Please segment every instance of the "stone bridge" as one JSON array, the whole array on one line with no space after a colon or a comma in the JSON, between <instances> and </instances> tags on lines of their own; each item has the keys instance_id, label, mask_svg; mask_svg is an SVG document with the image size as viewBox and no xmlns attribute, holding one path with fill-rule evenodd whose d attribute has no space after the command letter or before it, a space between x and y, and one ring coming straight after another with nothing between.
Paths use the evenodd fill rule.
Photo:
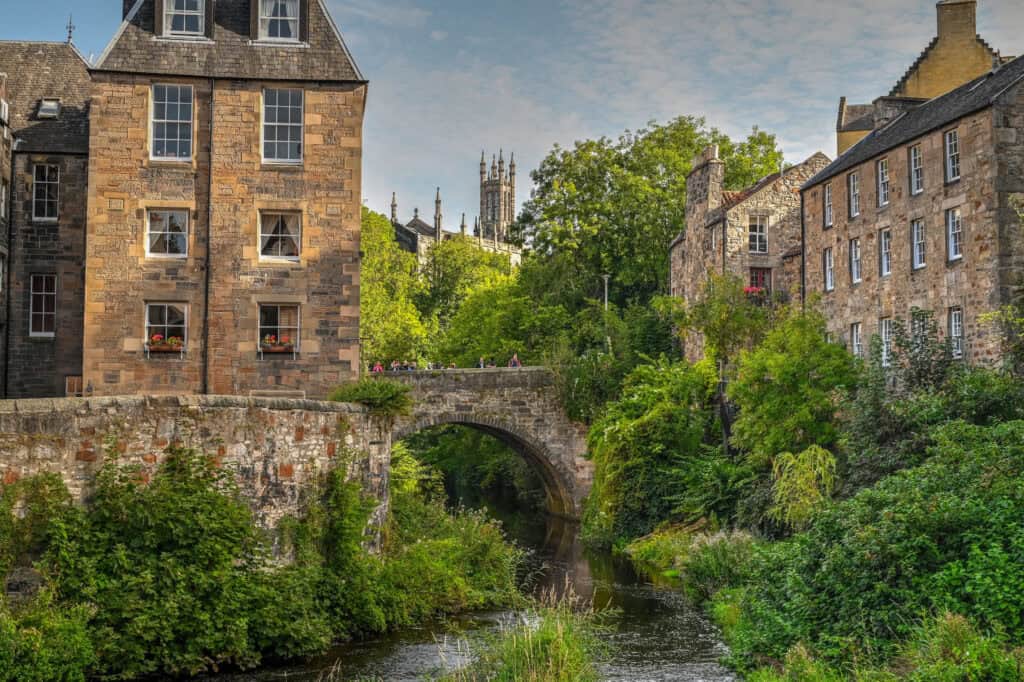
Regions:
<instances>
[{"instance_id":1,"label":"stone bridge","mask_svg":"<svg viewBox=\"0 0 1024 682\"><path fill-rule=\"evenodd\" d=\"M448 370L386 374L386 378L400 381L411 386L414 403L412 415L395 420L391 440L397 441L428 428L450 424L462 425L482 431L499 439L511 446L538 472L545 486L548 511L569 518L580 518L582 503L591 488L594 466L586 457L586 427L570 420L561 404L551 371L541 368L518 369Z\"/></svg>"}]
</instances>

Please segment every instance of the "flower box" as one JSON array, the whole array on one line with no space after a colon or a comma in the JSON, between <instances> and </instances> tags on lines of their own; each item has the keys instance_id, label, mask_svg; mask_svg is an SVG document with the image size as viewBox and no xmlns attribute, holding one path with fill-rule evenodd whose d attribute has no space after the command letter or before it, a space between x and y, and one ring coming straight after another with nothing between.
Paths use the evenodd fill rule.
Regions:
<instances>
[{"instance_id":1,"label":"flower box","mask_svg":"<svg viewBox=\"0 0 1024 682\"><path fill-rule=\"evenodd\" d=\"M151 343L147 345L147 350L151 353L180 353L184 351L184 346L180 344L160 343Z\"/></svg>"},{"instance_id":2,"label":"flower box","mask_svg":"<svg viewBox=\"0 0 1024 682\"><path fill-rule=\"evenodd\" d=\"M293 344L261 344L261 352L265 354L291 354L295 352L295 348Z\"/></svg>"}]
</instances>

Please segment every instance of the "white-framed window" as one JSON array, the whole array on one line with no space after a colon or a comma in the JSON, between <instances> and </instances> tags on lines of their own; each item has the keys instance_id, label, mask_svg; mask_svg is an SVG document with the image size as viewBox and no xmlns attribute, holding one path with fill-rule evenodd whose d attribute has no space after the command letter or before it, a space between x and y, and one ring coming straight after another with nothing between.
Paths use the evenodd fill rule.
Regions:
<instances>
[{"instance_id":1,"label":"white-framed window","mask_svg":"<svg viewBox=\"0 0 1024 682\"><path fill-rule=\"evenodd\" d=\"M920 194L924 189L924 171L922 150L920 145L911 146L909 153L910 169L910 187L912 195Z\"/></svg>"},{"instance_id":2,"label":"white-framed window","mask_svg":"<svg viewBox=\"0 0 1024 682\"><path fill-rule=\"evenodd\" d=\"M850 328L851 350L855 357L863 357L864 351L862 329L862 324L858 322L851 324Z\"/></svg>"},{"instance_id":3,"label":"white-framed window","mask_svg":"<svg viewBox=\"0 0 1024 682\"><path fill-rule=\"evenodd\" d=\"M304 93L300 89L265 89L263 95L264 104L263 111L263 161L279 163L302 163Z\"/></svg>"},{"instance_id":4,"label":"white-framed window","mask_svg":"<svg viewBox=\"0 0 1024 682\"><path fill-rule=\"evenodd\" d=\"M30 278L30 324L29 331L31 337L55 337L57 286L56 275L50 274L33 274Z\"/></svg>"},{"instance_id":5,"label":"white-framed window","mask_svg":"<svg viewBox=\"0 0 1024 682\"><path fill-rule=\"evenodd\" d=\"M887 276L891 274L892 270L892 233L890 229L886 229L879 232L879 271L881 276Z\"/></svg>"},{"instance_id":6,"label":"white-framed window","mask_svg":"<svg viewBox=\"0 0 1024 682\"><path fill-rule=\"evenodd\" d=\"M862 260L860 239L851 239L849 243L850 273L852 283L860 283L862 280Z\"/></svg>"},{"instance_id":7,"label":"white-framed window","mask_svg":"<svg viewBox=\"0 0 1024 682\"><path fill-rule=\"evenodd\" d=\"M835 290L835 283L834 260L833 250L830 246L823 251L823 263L824 285L826 293Z\"/></svg>"},{"instance_id":8,"label":"white-framed window","mask_svg":"<svg viewBox=\"0 0 1024 682\"><path fill-rule=\"evenodd\" d=\"M911 222L912 265L915 270L925 267L926 260L925 224L923 219L916 219Z\"/></svg>"},{"instance_id":9,"label":"white-framed window","mask_svg":"<svg viewBox=\"0 0 1024 682\"><path fill-rule=\"evenodd\" d=\"M299 18L300 4L299 0L259 0L260 4L259 29L259 39L264 40L294 42L299 40Z\"/></svg>"},{"instance_id":10,"label":"white-framed window","mask_svg":"<svg viewBox=\"0 0 1024 682\"><path fill-rule=\"evenodd\" d=\"M57 221L59 217L59 189L60 171L59 166L52 164L35 164L33 172L33 219L37 221Z\"/></svg>"},{"instance_id":11,"label":"white-framed window","mask_svg":"<svg viewBox=\"0 0 1024 682\"><path fill-rule=\"evenodd\" d=\"M876 165L877 189L877 194L878 206L882 207L889 204L890 185L889 170L889 162L887 158L878 161Z\"/></svg>"},{"instance_id":12,"label":"white-framed window","mask_svg":"<svg viewBox=\"0 0 1024 682\"><path fill-rule=\"evenodd\" d=\"M955 359L962 359L964 356L964 322L963 309L959 307L951 307L948 313L948 332L952 354Z\"/></svg>"},{"instance_id":13,"label":"white-framed window","mask_svg":"<svg viewBox=\"0 0 1024 682\"><path fill-rule=\"evenodd\" d=\"M150 209L147 216L147 255L155 257L178 258L184 258L188 256L189 211L180 209Z\"/></svg>"},{"instance_id":14,"label":"white-framed window","mask_svg":"<svg viewBox=\"0 0 1024 682\"><path fill-rule=\"evenodd\" d=\"M184 303L160 302L146 303L146 343L150 348L161 347L176 351L184 350L187 346L188 338L188 306Z\"/></svg>"},{"instance_id":15,"label":"white-framed window","mask_svg":"<svg viewBox=\"0 0 1024 682\"><path fill-rule=\"evenodd\" d=\"M152 112L152 159L163 159L187 160L192 158L193 134L193 87L186 85L177 85L155 84L152 90L153 103Z\"/></svg>"},{"instance_id":16,"label":"white-framed window","mask_svg":"<svg viewBox=\"0 0 1024 682\"><path fill-rule=\"evenodd\" d=\"M259 309L259 340L261 351L275 351L298 352L300 336L300 310L298 305L290 304L260 304Z\"/></svg>"},{"instance_id":17,"label":"white-framed window","mask_svg":"<svg viewBox=\"0 0 1024 682\"><path fill-rule=\"evenodd\" d=\"M951 182L959 180L961 176L959 135L957 130L952 130L945 133L944 138L946 182Z\"/></svg>"},{"instance_id":18,"label":"white-framed window","mask_svg":"<svg viewBox=\"0 0 1024 682\"><path fill-rule=\"evenodd\" d=\"M7 179L0 179L0 219L7 220L7 201L9 189Z\"/></svg>"},{"instance_id":19,"label":"white-framed window","mask_svg":"<svg viewBox=\"0 0 1024 682\"><path fill-rule=\"evenodd\" d=\"M768 224L769 220L767 216L751 216L749 220L749 249L750 253L763 254L768 254Z\"/></svg>"},{"instance_id":20,"label":"white-framed window","mask_svg":"<svg viewBox=\"0 0 1024 682\"><path fill-rule=\"evenodd\" d=\"M205 35L205 0L164 0L164 34L170 36L188 36Z\"/></svg>"},{"instance_id":21,"label":"white-framed window","mask_svg":"<svg viewBox=\"0 0 1024 682\"><path fill-rule=\"evenodd\" d=\"M5 99L0 99L0 124L9 125L9 102Z\"/></svg>"},{"instance_id":22,"label":"white-framed window","mask_svg":"<svg viewBox=\"0 0 1024 682\"><path fill-rule=\"evenodd\" d=\"M893 345L894 329L892 318L881 318L880 323L881 353L881 361L883 366L887 367L891 366Z\"/></svg>"},{"instance_id":23,"label":"white-framed window","mask_svg":"<svg viewBox=\"0 0 1024 682\"><path fill-rule=\"evenodd\" d=\"M963 255L963 234L962 215L960 207L947 210L946 215L946 229L948 261L954 261L962 259Z\"/></svg>"},{"instance_id":24,"label":"white-framed window","mask_svg":"<svg viewBox=\"0 0 1024 682\"><path fill-rule=\"evenodd\" d=\"M856 171L848 175L848 193L849 217L852 218L859 216L861 211L860 204L860 192L859 175Z\"/></svg>"},{"instance_id":25,"label":"white-framed window","mask_svg":"<svg viewBox=\"0 0 1024 682\"><path fill-rule=\"evenodd\" d=\"M37 119L55 119L59 117L60 111L60 100L56 98L44 98L40 100L37 112Z\"/></svg>"},{"instance_id":26,"label":"white-framed window","mask_svg":"<svg viewBox=\"0 0 1024 682\"><path fill-rule=\"evenodd\" d=\"M301 214L292 212L273 212L268 211L260 213L259 219L260 245L260 259L298 261L301 251Z\"/></svg>"},{"instance_id":27,"label":"white-framed window","mask_svg":"<svg viewBox=\"0 0 1024 682\"><path fill-rule=\"evenodd\" d=\"M828 228L833 226L834 219L833 206L833 200L832 183L827 183L824 188L824 209L823 213L824 219L824 227Z\"/></svg>"}]
</instances>

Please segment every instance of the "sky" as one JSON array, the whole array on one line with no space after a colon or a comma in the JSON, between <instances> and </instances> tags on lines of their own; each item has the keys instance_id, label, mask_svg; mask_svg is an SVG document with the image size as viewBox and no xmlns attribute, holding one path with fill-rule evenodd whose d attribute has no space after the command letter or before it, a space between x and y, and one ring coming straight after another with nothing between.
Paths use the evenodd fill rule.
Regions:
<instances>
[{"instance_id":1,"label":"sky","mask_svg":"<svg viewBox=\"0 0 1024 682\"><path fill-rule=\"evenodd\" d=\"M682 115L698 115L731 136L744 137L754 125L777 135L788 162L798 163L818 150L835 156L834 127L839 96L861 104L887 93L936 33L934 0L461 0L326 0L364 76L370 81L365 127L363 201L372 209L388 214L392 190L398 194L400 218L410 220L414 207L431 216L436 187L442 188L446 228L454 232L464 211L471 226L479 209L478 168L480 153L515 152L519 170L517 205L529 198L529 174L556 143L567 147L577 140L618 134ZM38 0L27 3L6 2L0 17L0 39L62 40L69 13L74 15L74 41L85 56L100 54L119 25L121 0ZM1019 0L979 0L979 34L1005 55L1024 55L1024 3Z\"/></svg>"}]
</instances>

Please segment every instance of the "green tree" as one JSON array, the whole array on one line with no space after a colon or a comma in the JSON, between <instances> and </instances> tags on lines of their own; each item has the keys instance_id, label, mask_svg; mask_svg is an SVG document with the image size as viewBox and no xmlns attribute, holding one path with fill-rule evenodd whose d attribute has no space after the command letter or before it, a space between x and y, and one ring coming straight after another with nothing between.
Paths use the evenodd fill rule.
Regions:
<instances>
[{"instance_id":1,"label":"green tree","mask_svg":"<svg viewBox=\"0 0 1024 682\"><path fill-rule=\"evenodd\" d=\"M472 290L497 275L508 275L512 271L509 256L481 250L473 239L459 235L448 238L432 246L428 253L427 260L421 270L421 284L416 297L416 303L424 319L438 318L443 330L457 312L460 304Z\"/></svg>"}]
</instances>

